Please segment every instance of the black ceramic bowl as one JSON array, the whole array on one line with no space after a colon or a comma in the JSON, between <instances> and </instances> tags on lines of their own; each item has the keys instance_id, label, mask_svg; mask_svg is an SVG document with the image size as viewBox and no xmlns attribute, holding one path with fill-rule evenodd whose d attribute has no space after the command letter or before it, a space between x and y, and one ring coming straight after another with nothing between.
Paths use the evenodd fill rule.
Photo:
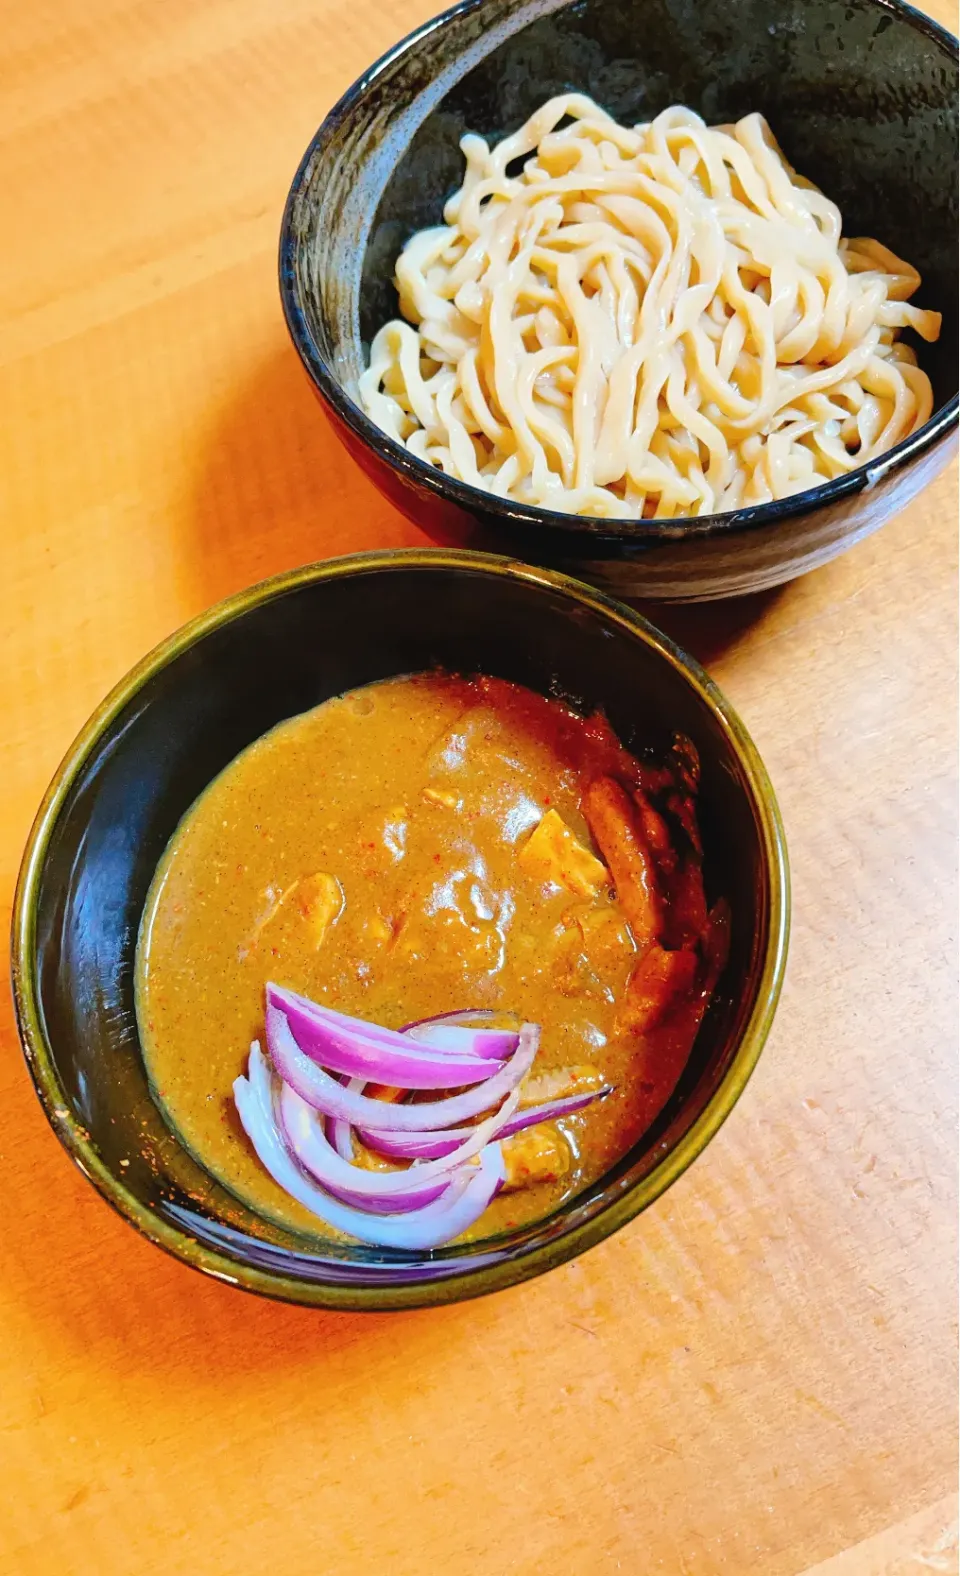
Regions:
<instances>
[{"instance_id":1,"label":"black ceramic bowl","mask_svg":"<svg viewBox=\"0 0 960 1576\"><path fill-rule=\"evenodd\" d=\"M327 116L295 175L283 220L280 250L280 289L290 334L343 442L384 493L426 529L571 570L621 594L697 601L773 586L826 562L901 510L947 461L954 449L957 417L956 250L957 41L899 0L467 0L408 37L360 78ZM685 521L596 521L498 500L413 457L374 425L356 403L357 382L374 332L398 311L393 279L394 261L410 233L441 221L444 200L463 178L459 138L469 130L495 140L518 127L547 97L571 88L585 91L626 124L648 119L673 102L686 104L715 124L758 110L770 121L790 160L841 206L847 233L874 235L918 267L924 282L917 302L945 312L940 344L921 351L935 390L936 412L919 432L867 467L786 501Z\"/></svg>"},{"instance_id":2,"label":"black ceramic bowl","mask_svg":"<svg viewBox=\"0 0 960 1576\"><path fill-rule=\"evenodd\" d=\"M788 915L786 854L773 792L748 734L704 673L640 618L563 577L480 555L413 551L336 560L266 582L210 610L157 649L113 691L78 738L48 791L25 851L13 918L13 974L17 1015L28 1063L50 1123L79 1166L109 1201L148 1237L194 1266L249 1289L299 1302L351 1308L393 1308L469 1297L530 1277L583 1251L634 1216L662 1192L699 1153L730 1111L757 1060L774 1011L785 961ZM134 945L149 883L167 841L196 796L235 755L271 726L352 686L437 665L498 675L605 710L627 743L657 742L679 727L694 739L703 761L701 809L709 893L727 895L734 915L731 958L680 1085L652 1132L599 1183L539 1224L471 1246L418 1255L345 1246L327 1249L271 1227L211 1180L174 1138L150 1097L134 1018Z\"/></svg>"}]
</instances>

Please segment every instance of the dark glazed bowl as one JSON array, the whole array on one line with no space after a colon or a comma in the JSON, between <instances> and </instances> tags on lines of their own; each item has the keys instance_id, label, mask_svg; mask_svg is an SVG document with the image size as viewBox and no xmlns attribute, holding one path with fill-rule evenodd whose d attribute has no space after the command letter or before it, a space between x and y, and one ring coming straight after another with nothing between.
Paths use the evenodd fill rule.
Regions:
<instances>
[{"instance_id":1,"label":"dark glazed bowl","mask_svg":"<svg viewBox=\"0 0 960 1576\"><path fill-rule=\"evenodd\" d=\"M899 0L467 0L408 37L357 81L325 119L294 178L280 233L280 286L289 332L344 444L386 495L427 530L576 572L622 595L699 601L774 586L828 561L901 510L945 464L955 448L957 413L957 41ZM715 124L758 110L767 117L791 161L840 205L847 234L876 236L919 268L924 282L917 302L945 313L941 342L920 352L934 385L935 413L921 430L872 464L789 500L686 521L597 521L503 501L445 476L382 433L356 404L357 381L374 332L398 311L393 279L394 260L411 232L441 222L443 202L463 179L459 138L468 130L495 140L517 128L549 96L573 88L587 92L623 122L645 121L673 102L686 104Z\"/></svg>"},{"instance_id":2,"label":"dark glazed bowl","mask_svg":"<svg viewBox=\"0 0 960 1576\"><path fill-rule=\"evenodd\" d=\"M18 1020L27 1061L49 1120L64 1146L101 1193L149 1238L199 1269L254 1291L304 1303L360 1309L396 1308L471 1297L530 1277L574 1256L617 1229L655 1199L702 1150L732 1108L760 1054L775 1008L785 963L788 924L787 857L773 791L747 732L704 673L642 619L573 581L508 561L473 554L426 552L361 555L322 564L266 582L210 610L154 651L108 697L73 746L48 791L30 836L17 889L13 930L13 977ZM538 1224L473 1245L422 1255L316 1243L272 1228L211 1180L170 1133L148 1090L133 1008L134 948L147 889L164 847L190 803L235 755L275 723L356 685L437 665L508 678L606 712L623 739L634 745L667 740L677 727L693 737L702 760L702 819L709 893L727 895L734 915L731 959L679 1087L653 1130L598 1184Z\"/></svg>"}]
</instances>

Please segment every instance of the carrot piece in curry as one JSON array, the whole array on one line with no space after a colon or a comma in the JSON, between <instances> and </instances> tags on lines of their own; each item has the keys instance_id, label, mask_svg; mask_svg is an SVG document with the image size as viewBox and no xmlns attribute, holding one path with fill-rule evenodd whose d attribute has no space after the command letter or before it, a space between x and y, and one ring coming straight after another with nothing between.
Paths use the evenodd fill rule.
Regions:
<instances>
[{"instance_id":1,"label":"carrot piece in curry","mask_svg":"<svg viewBox=\"0 0 960 1576\"><path fill-rule=\"evenodd\" d=\"M675 948L693 945L701 936L707 923L707 911L700 860L691 849L690 854L679 864L670 884L669 901L666 906L663 937L665 945Z\"/></svg>"},{"instance_id":2,"label":"carrot piece in curry","mask_svg":"<svg viewBox=\"0 0 960 1576\"><path fill-rule=\"evenodd\" d=\"M671 834L666 817L658 811L645 791L639 787L632 790L643 834L655 859L664 892L662 940L669 949L692 945L701 934L708 919L702 877L702 862L692 797L683 796L676 787L667 796L667 806L672 808L671 819L679 820L679 840ZM677 773L689 787L691 780L690 756L687 752ZM694 828L694 839L689 833Z\"/></svg>"},{"instance_id":3,"label":"carrot piece in curry","mask_svg":"<svg viewBox=\"0 0 960 1576\"><path fill-rule=\"evenodd\" d=\"M589 784L583 807L588 826L611 872L618 900L630 926L637 947L641 950L658 938L662 925L663 905L656 865L643 831L640 814L634 801L621 784L609 777L600 777Z\"/></svg>"},{"instance_id":4,"label":"carrot piece in curry","mask_svg":"<svg viewBox=\"0 0 960 1576\"><path fill-rule=\"evenodd\" d=\"M654 942L636 965L628 981L621 1009L619 1021L623 1030L635 1034L647 1032L668 1017L674 1007L688 997L695 989L700 968L700 958L692 948L669 950Z\"/></svg>"},{"instance_id":5,"label":"carrot piece in curry","mask_svg":"<svg viewBox=\"0 0 960 1576\"><path fill-rule=\"evenodd\" d=\"M648 794L640 787L635 787L631 793L639 816L639 821L643 836L662 874L668 876L675 872L679 860L665 820L655 808Z\"/></svg>"}]
</instances>

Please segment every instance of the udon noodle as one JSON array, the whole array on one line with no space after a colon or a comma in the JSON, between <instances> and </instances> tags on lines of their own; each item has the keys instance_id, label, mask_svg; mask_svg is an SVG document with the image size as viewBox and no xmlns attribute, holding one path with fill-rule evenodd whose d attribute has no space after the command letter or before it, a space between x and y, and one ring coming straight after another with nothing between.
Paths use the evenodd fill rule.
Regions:
<instances>
[{"instance_id":1,"label":"udon noodle","mask_svg":"<svg viewBox=\"0 0 960 1576\"><path fill-rule=\"evenodd\" d=\"M492 148L477 135L462 139L466 177L444 210L445 224L413 235L395 265L403 320L390 321L376 335L359 389L364 409L385 432L454 478L522 503L599 517L700 515L783 498L850 471L886 451L929 419L932 385L899 332L908 327L930 342L940 334L940 315L908 304L921 282L918 273L876 240L842 238L840 209L789 167L760 114L712 129L687 108L668 108L647 125L625 128L584 95L568 94L549 100L522 128Z\"/></svg>"}]
</instances>

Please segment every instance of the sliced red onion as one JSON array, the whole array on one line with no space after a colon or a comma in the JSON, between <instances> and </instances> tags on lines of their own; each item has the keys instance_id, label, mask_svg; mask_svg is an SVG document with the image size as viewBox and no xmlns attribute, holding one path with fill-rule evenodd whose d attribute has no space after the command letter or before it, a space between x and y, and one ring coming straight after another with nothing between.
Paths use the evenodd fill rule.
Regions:
<instances>
[{"instance_id":1,"label":"sliced red onion","mask_svg":"<svg viewBox=\"0 0 960 1576\"><path fill-rule=\"evenodd\" d=\"M349 1206L368 1212L373 1215L401 1215L422 1209L448 1193L459 1173L453 1172L443 1181L426 1185L417 1192L384 1199L379 1199L353 1194L349 1190L330 1186L325 1189L330 1196ZM476 1169L476 1163L472 1163L463 1169L469 1172Z\"/></svg>"},{"instance_id":2,"label":"sliced red onion","mask_svg":"<svg viewBox=\"0 0 960 1576\"><path fill-rule=\"evenodd\" d=\"M518 1030L491 1029L488 1020L495 1015L486 1009L467 1010L409 1024L396 1031L370 1021L354 1018L272 982L265 986L266 1000L286 1011L292 1002L316 1018L343 1029L357 1028L367 1037L396 1047L398 1035L405 1036L410 1028L448 1022L464 1029L465 1035L449 1042L457 1054L469 1054L483 1058L503 1059L516 1048Z\"/></svg>"},{"instance_id":3,"label":"sliced red onion","mask_svg":"<svg viewBox=\"0 0 960 1576\"><path fill-rule=\"evenodd\" d=\"M440 1038L462 1028L469 1029L471 1025L484 1023L496 1015L488 1009L473 1009L458 1013L442 1015L407 1025L401 1032L424 1043L429 1043L437 1049L457 1050L461 1042ZM354 1133L352 1125L343 1120L329 1118L326 1124L326 1130L334 1147L342 1159L353 1162L355 1156ZM488 1036L491 1041L502 1034L504 1043L484 1044L485 1054L506 1057L516 1050L519 1039L519 1031L498 1030ZM426 1147L416 1152L422 1158L436 1158L452 1153L460 1139L453 1137L450 1142L432 1145L425 1134ZM363 1093L367 1081L360 1077L349 1081L348 1086L352 1092ZM470 1130L464 1129L461 1136L465 1139Z\"/></svg>"},{"instance_id":4,"label":"sliced red onion","mask_svg":"<svg viewBox=\"0 0 960 1576\"><path fill-rule=\"evenodd\" d=\"M575 1113L584 1108L595 1100L604 1098L613 1092L613 1086L608 1084L594 1090L561 1098L519 1110L509 1120L501 1131L514 1133L541 1122L552 1121Z\"/></svg>"},{"instance_id":5,"label":"sliced red onion","mask_svg":"<svg viewBox=\"0 0 960 1576\"><path fill-rule=\"evenodd\" d=\"M331 1118L326 1120L325 1129L326 1134L339 1155L346 1161L353 1161L354 1154L353 1130L349 1123L340 1122ZM342 1077L337 1080L350 1087L354 1082L361 1091L365 1086L365 1080L348 1080Z\"/></svg>"},{"instance_id":6,"label":"sliced red onion","mask_svg":"<svg viewBox=\"0 0 960 1576\"><path fill-rule=\"evenodd\" d=\"M386 1158L418 1160L429 1160L449 1156L462 1141L464 1134L469 1128L441 1129L433 1132L397 1133L391 1134L360 1127L356 1133L363 1145ZM498 1136L507 1136L502 1129Z\"/></svg>"},{"instance_id":7,"label":"sliced red onion","mask_svg":"<svg viewBox=\"0 0 960 1576\"><path fill-rule=\"evenodd\" d=\"M327 1118L326 1123L328 1133L333 1146L342 1159L348 1162L353 1162L355 1153L353 1135L353 1129L350 1123L341 1119ZM365 1085L365 1080L353 1080L347 1087L356 1084L358 1093Z\"/></svg>"},{"instance_id":8,"label":"sliced red onion","mask_svg":"<svg viewBox=\"0 0 960 1576\"><path fill-rule=\"evenodd\" d=\"M489 1026L489 1020L498 1014L488 1010L478 1009L440 1015L408 1024L401 1032L406 1036L439 1051L457 1052L471 1046L476 1055L504 1060L515 1051L519 1040L519 1031Z\"/></svg>"},{"instance_id":9,"label":"sliced red onion","mask_svg":"<svg viewBox=\"0 0 960 1576\"><path fill-rule=\"evenodd\" d=\"M282 1189L330 1226L372 1245L412 1251L429 1251L457 1237L479 1219L505 1177L499 1144L490 1144L482 1151L477 1169L464 1167L439 1199L421 1209L398 1217L378 1217L341 1203L305 1176L287 1150L274 1117L269 1071L257 1045L251 1049L250 1079L239 1077L234 1084L234 1097L241 1122L262 1164Z\"/></svg>"},{"instance_id":10,"label":"sliced red onion","mask_svg":"<svg viewBox=\"0 0 960 1576\"><path fill-rule=\"evenodd\" d=\"M278 1074L308 1103L328 1116L379 1131L422 1132L464 1122L496 1107L522 1080L535 1060L539 1042L539 1026L526 1023L520 1033L518 1048L494 1075L479 1085L449 1098L412 1105L392 1105L353 1092L341 1085L300 1049L283 1010L269 1003L266 1013L266 1037L271 1060Z\"/></svg>"},{"instance_id":11,"label":"sliced red onion","mask_svg":"<svg viewBox=\"0 0 960 1576\"><path fill-rule=\"evenodd\" d=\"M409 1089L453 1088L479 1083L500 1070L501 1061L474 1055L414 1048L407 1036L338 1015L323 1013L293 994L272 986L268 987L268 1010L282 1010L300 1049L329 1071Z\"/></svg>"},{"instance_id":12,"label":"sliced red onion","mask_svg":"<svg viewBox=\"0 0 960 1576\"><path fill-rule=\"evenodd\" d=\"M516 1091L511 1094L500 1111L475 1127L466 1129L463 1140L447 1155L409 1169L389 1172L365 1170L342 1159L325 1136L322 1118L288 1083L280 1086L278 1113L281 1130L295 1159L327 1189L347 1189L353 1196L382 1200L401 1197L424 1189L426 1184L439 1179L447 1186L453 1169L465 1162L474 1159L515 1111L518 1099ZM264 1060L261 1051L250 1049L251 1078Z\"/></svg>"},{"instance_id":13,"label":"sliced red onion","mask_svg":"<svg viewBox=\"0 0 960 1576\"><path fill-rule=\"evenodd\" d=\"M452 1153L471 1129L467 1128L444 1129L417 1133L392 1133L364 1128L357 1133L364 1145L387 1158L422 1160L438 1158ZM593 1101L612 1092L612 1086L608 1085L590 1092L562 1098L518 1111L508 1117L496 1131L499 1140L528 1127L570 1115L584 1108Z\"/></svg>"},{"instance_id":14,"label":"sliced red onion","mask_svg":"<svg viewBox=\"0 0 960 1576\"><path fill-rule=\"evenodd\" d=\"M273 1089L269 1064L257 1045L251 1048L248 1077L255 1085L264 1078L272 1092L272 1103L280 1133L293 1157L335 1197L347 1204L376 1213L402 1213L425 1206L441 1196L452 1180L454 1167L449 1166L439 1181L421 1183L419 1177L411 1179L410 1170L387 1173L391 1181L405 1184L400 1191L379 1185L376 1196L365 1196L363 1181L355 1191L355 1180L371 1176L352 1164L354 1147L351 1126L321 1117L286 1084L278 1080L278 1089ZM341 1156L331 1146L326 1129L342 1128L349 1141L349 1156ZM353 1080L363 1089L365 1080ZM381 1184L385 1180L384 1173L379 1173Z\"/></svg>"}]
</instances>

